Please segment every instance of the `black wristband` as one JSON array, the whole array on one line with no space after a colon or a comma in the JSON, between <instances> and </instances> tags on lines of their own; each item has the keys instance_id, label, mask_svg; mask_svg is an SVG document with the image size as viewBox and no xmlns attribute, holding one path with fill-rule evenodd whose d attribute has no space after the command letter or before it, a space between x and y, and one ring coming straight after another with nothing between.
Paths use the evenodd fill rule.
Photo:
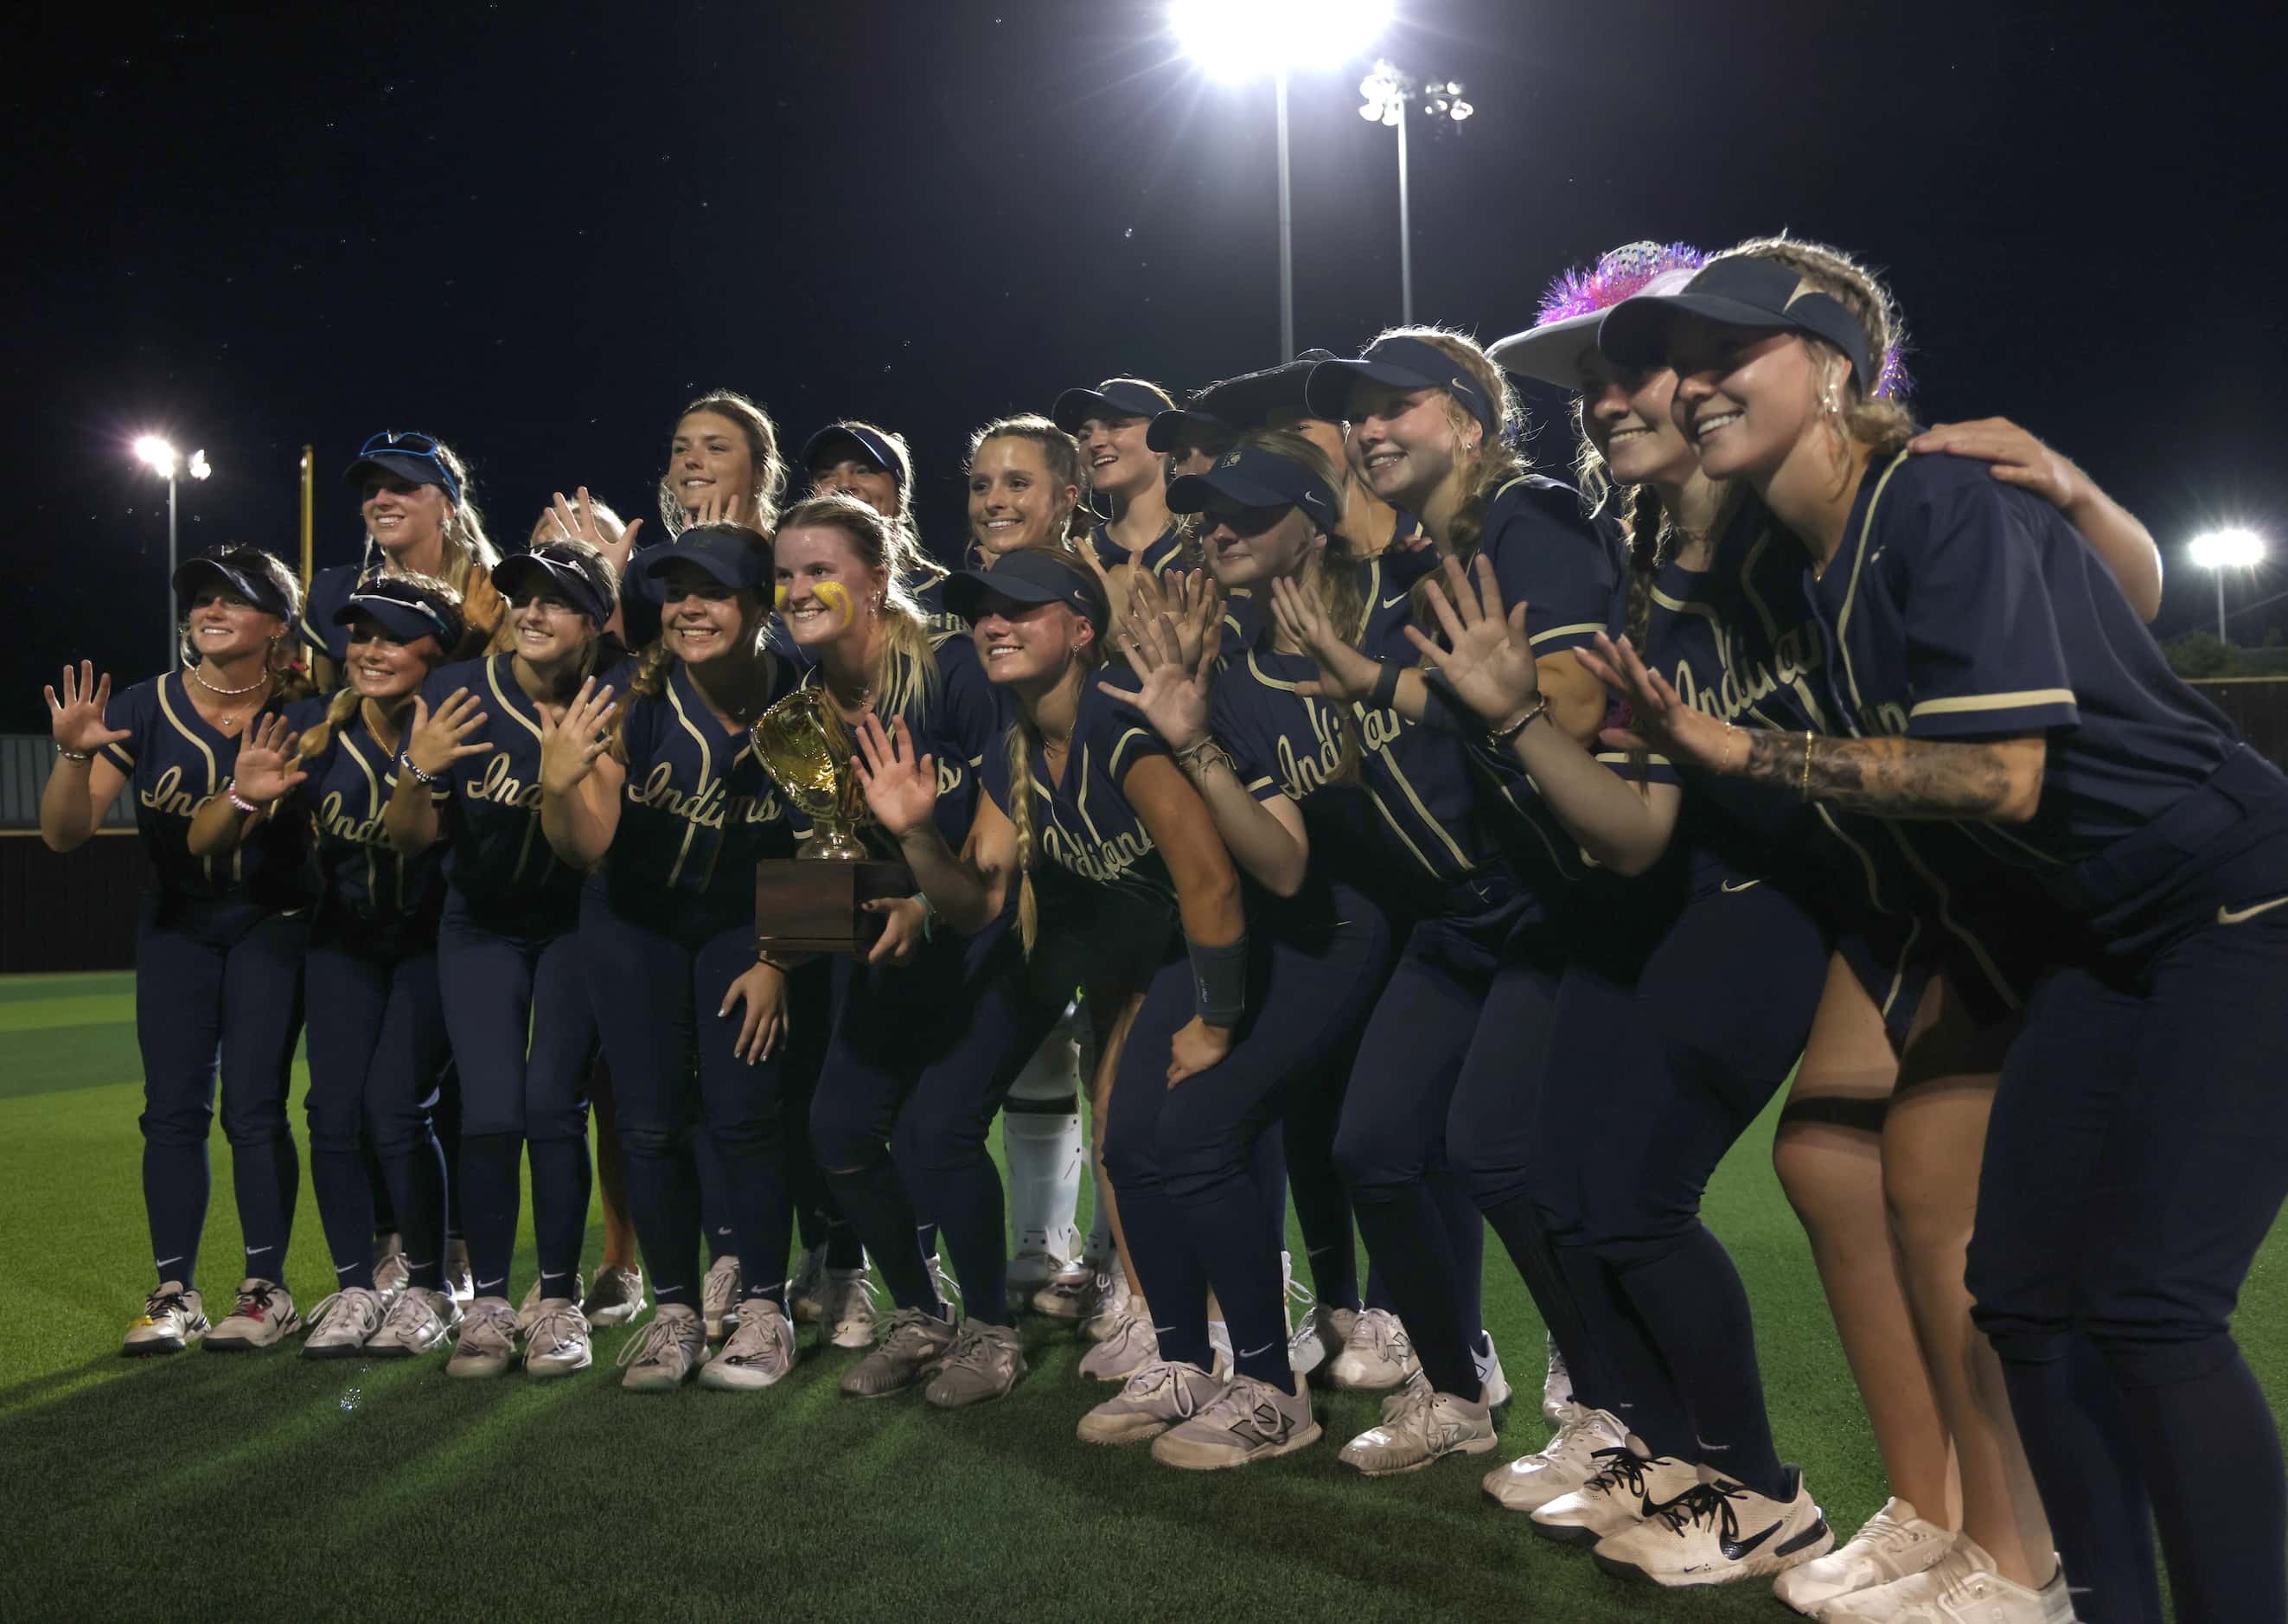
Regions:
<instances>
[{"instance_id":1,"label":"black wristband","mask_svg":"<svg viewBox=\"0 0 2288 1624\"><path fill-rule=\"evenodd\" d=\"M1227 1028L1235 1026L1246 1011L1248 939L1243 934L1230 943L1213 947L1186 938L1194 978L1198 1017L1209 1025Z\"/></svg>"},{"instance_id":2,"label":"black wristband","mask_svg":"<svg viewBox=\"0 0 2288 1624\"><path fill-rule=\"evenodd\" d=\"M1395 661L1386 661L1381 664L1370 696L1371 707L1378 710L1391 709L1394 705L1402 668Z\"/></svg>"}]
</instances>

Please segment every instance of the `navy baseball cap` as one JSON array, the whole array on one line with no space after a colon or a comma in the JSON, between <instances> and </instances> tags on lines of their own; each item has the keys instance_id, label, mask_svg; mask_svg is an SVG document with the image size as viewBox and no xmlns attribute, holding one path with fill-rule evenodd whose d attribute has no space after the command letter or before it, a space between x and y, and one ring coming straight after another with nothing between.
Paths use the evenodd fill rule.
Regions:
<instances>
[{"instance_id":1,"label":"navy baseball cap","mask_svg":"<svg viewBox=\"0 0 2288 1624\"><path fill-rule=\"evenodd\" d=\"M377 621L396 641L409 643L431 635L449 653L457 647L464 636L464 623L458 612L441 608L413 589L407 582L376 574L360 581L345 604L330 617L335 625L348 625L362 617Z\"/></svg>"},{"instance_id":2,"label":"navy baseball cap","mask_svg":"<svg viewBox=\"0 0 2288 1624\"><path fill-rule=\"evenodd\" d=\"M1162 411L1154 417L1146 436L1148 450L1164 454L1177 451L1187 437L1218 451L1229 445L1240 431L1236 426L1195 406Z\"/></svg>"},{"instance_id":3,"label":"navy baseball cap","mask_svg":"<svg viewBox=\"0 0 2288 1624\"><path fill-rule=\"evenodd\" d=\"M1192 410L1209 413L1239 430L1267 426L1275 412L1290 410L1308 416L1324 416L1312 410L1307 399L1308 379L1317 363L1339 359L1327 350L1316 347L1301 352L1292 362L1209 384L1192 400Z\"/></svg>"},{"instance_id":4,"label":"navy baseball cap","mask_svg":"<svg viewBox=\"0 0 2288 1624\"><path fill-rule=\"evenodd\" d=\"M219 586L262 611L288 621L293 619L297 608L265 572L244 569L233 561L229 551L218 554L202 555L183 561L175 570L171 581L177 598L188 602L203 586Z\"/></svg>"},{"instance_id":5,"label":"navy baseball cap","mask_svg":"<svg viewBox=\"0 0 2288 1624\"><path fill-rule=\"evenodd\" d=\"M1075 433L1090 418L1154 418L1174 408L1174 402L1156 386L1139 379L1116 377L1094 388L1066 389L1057 399L1050 414L1054 424L1067 433Z\"/></svg>"},{"instance_id":6,"label":"navy baseball cap","mask_svg":"<svg viewBox=\"0 0 2288 1624\"><path fill-rule=\"evenodd\" d=\"M1298 507L1322 530L1335 534L1343 513L1334 493L1317 474L1299 462L1263 448L1242 445L1227 452L1209 472L1180 477L1169 484L1166 501L1171 511L1181 513L1212 513L1220 505L1256 510Z\"/></svg>"},{"instance_id":7,"label":"navy baseball cap","mask_svg":"<svg viewBox=\"0 0 2288 1624\"><path fill-rule=\"evenodd\" d=\"M369 470L378 468L417 484L436 485L444 490L449 498L458 505L462 498L457 479L438 454L439 442L433 435L413 432L386 432L370 437L361 449L357 458L345 471L345 483L361 490Z\"/></svg>"},{"instance_id":8,"label":"navy baseball cap","mask_svg":"<svg viewBox=\"0 0 2288 1624\"><path fill-rule=\"evenodd\" d=\"M1693 315L1727 325L1770 331L1792 331L1821 338L1841 350L1849 359L1863 390L1871 391L1877 380L1860 321L1839 300L1809 286L1796 269L1753 255L1736 254L1711 261L1680 291L1658 295L1642 294L1612 307L1598 332L1602 354L1625 366L1650 367L1664 362L1670 330L1678 314Z\"/></svg>"},{"instance_id":9,"label":"navy baseball cap","mask_svg":"<svg viewBox=\"0 0 2288 1624\"><path fill-rule=\"evenodd\" d=\"M692 527L684 530L671 545L647 551L644 569L648 577L663 579L679 562L693 565L731 590L765 590L773 577L773 558L768 542L759 532L734 523Z\"/></svg>"},{"instance_id":10,"label":"navy baseball cap","mask_svg":"<svg viewBox=\"0 0 2288 1624\"><path fill-rule=\"evenodd\" d=\"M1435 387L1448 390L1491 435L1498 433L1497 408L1466 369L1436 346L1422 339L1403 336L1381 338L1356 360L1331 360L1319 362L1311 370L1306 389L1306 403L1312 415L1338 422L1352 418L1351 397L1360 381L1405 390Z\"/></svg>"},{"instance_id":11,"label":"navy baseball cap","mask_svg":"<svg viewBox=\"0 0 2288 1624\"><path fill-rule=\"evenodd\" d=\"M946 609L973 623L980 618L980 604L989 594L1025 604L1062 602L1085 617L1101 633L1109 621L1109 609L1100 585L1083 563L1071 562L1045 548L1026 548L1001 555L990 570L973 569L952 575L945 582L942 595Z\"/></svg>"},{"instance_id":12,"label":"navy baseball cap","mask_svg":"<svg viewBox=\"0 0 2288 1624\"><path fill-rule=\"evenodd\" d=\"M615 606L606 601L584 565L584 561L570 549L545 542L528 553L511 555L494 567L489 577L493 585L512 606L536 590L552 591L600 626L608 619Z\"/></svg>"},{"instance_id":13,"label":"navy baseball cap","mask_svg":"<svg viewBox=\"0 0 2288 1624\"><path fill-rule=\"evenodd\" d=\"M804 444L801 455L803 467L814 470L826 464L841 461L854 452L860 459L871 462L878 470L891 476L902 490L906 487L910 473L909 458L879 431L866 424L846 421L832 424L814 433Z\"/></svg>"}]
</instances>

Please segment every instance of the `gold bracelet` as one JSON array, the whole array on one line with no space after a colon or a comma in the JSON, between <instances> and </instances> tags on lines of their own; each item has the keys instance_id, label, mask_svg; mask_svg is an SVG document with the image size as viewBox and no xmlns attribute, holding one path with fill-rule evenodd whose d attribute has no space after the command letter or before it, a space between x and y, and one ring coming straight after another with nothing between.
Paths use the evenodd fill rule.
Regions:
<instances>
[{"instance_id":1,"label":"gold bracelet","mask_svg":"<svg viewBox=\"0 0 2288 1624\"><path fill-rule=\"evenodd\" d=\"M1807 802L1809 799L1809 780L1814 733L1807 728L1804 735L1804 752L1801 779L1799 785L1799 800Z\"/></svg>"}]
</instances>

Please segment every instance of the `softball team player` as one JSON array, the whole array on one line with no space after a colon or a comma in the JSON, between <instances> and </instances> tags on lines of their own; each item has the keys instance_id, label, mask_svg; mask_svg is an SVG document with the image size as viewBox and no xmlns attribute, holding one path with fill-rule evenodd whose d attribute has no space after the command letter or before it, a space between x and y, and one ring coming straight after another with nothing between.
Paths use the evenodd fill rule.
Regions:
<instances>
[{"instance_id":1,"label":"softball team player","mask_svg":"<svg viewBox=\"0 0 2288 1624\"><path fill-rule=\"evenodd\" d=\"M1711 473L1742 478L1801 541L1759 585L1791 584L1834 649L1813 687L1838 737L1755 731L1721 752L1624 650L1616 654L1650 728L1705 768L1773 783L1779 744L1790 743L1799 793L1859 809L1963 820L1978 851L2027 866L2054 899L2050 973L2034 996L1995 1102L1969 1266L1977 1320L1993 1340L2083 1618L2158 1618L2145 1507L2159 1520L2179 1610L2200 1618L2278 1617L2288 1600L2278 1508L2288 1502L2269 1415L2227 1326L2239 1282L2283 1196L2277 1095L2254 1080L2276 1072L2284 1037L2277 1003L2288 938L2271 919L2288 888L2288 786L2172 674L2115 585L2054 510L2004 491L1961 459L1889 456L1907 436L1859 387L1889 314L1879 288L1784 245L1760 246L1715 263L1683 293L1639 309L1605 344L1621 356L1664 353L1677 367L1679 410ZM1928 1573L1890 1586L1889 1613L2016 1592L1960 1546ZM2183 1166L2198 1166L2214 1198L2190 1204L2162 1193ZM2065 1607L2061 1580L2038 1598L2052 1612ZM2252 1540L2237 1519L2253 1507L2265 1532ZM2077 955L2074 927L2085 927L2096 951ZM1856 1597L1847 1616L1889 1616Z\"/></svg>"},{"instance_id":2,"label":"softball team player","mask_svg":"<svg viewBox=\"0 0 2288 1624\"><path fill-rule=\"evenodd\" d=\"M1100 498L1109 515L1092 528L1087 546L1108 570L1132 565L1155 577L1181 566L1186 555L1182 529L1166 506L1166 466L1148 443L1152 422L1175 404L1160 386L1135 378L1116 377L1093 388L1069 388L1058 397L1050 415L1056 426L1079 442L1089 494Z\"/></svg>"},{"instance_id":3,"label":"softball team player","mask_svg":"<svg viewBox=\"0 0 2288 1624\"><path fill-rule=\"evenodd\" d=\"M1026 1372L1022 1345L1009 1318L1002 1188L985 1143L1002 1095L1061 1013L1064 1002L1028 985L1021 946L1001 919L973 936L932 931L926 897L869 904L886 917L886 932L865 960L837 959L834 1034L810 1123L819 1161L898 1305L884 1341L843 1377L844 1391L875 1397L928 1381L926 1397L935 1407L956 1407L1005 1396ZM839 494L812 498L790 512L774 545L782 613L794 642L815 662L804 679L819 686L845 728L890 714L933 756L938 774L935 818L957 842L973 821L976 764L1002 743L1000 707L965 638L932 638L898 574L896 532L873 508ZM941 1233L968 1310L959 1328L930 1265L935 1233Z\"/></svg>"},{"instance_id":4,"label":"softball team player","mask_svg":"<svg viewBox=\"0 0 2288 1624\"><path fill-rule=\"evenodd\" d=\"M302 690L287 641L300 608L300 590L288 569L266 552L240 545L182 563L172 586L187 610L181 633L183 668L114 695L86 661L45 693L59 759L41 801L41 837L52 851L71 852L91 838L121 791L131 788L152 872L137 936L137 1031L145 1071L143 1187L159 1283L130 1327L122 1351L130 1356L178 1352L203 1340L211 1349L249 1349L272 1346L301 1325L282 1276L300 1173L285 1113L290 1070L301 1015L308 893L301 864L303 831L292 816L262 829L223 857L196 857L187 847L188 826L203 804L229 792L231 771L249 731ZM218 1074L246 1262L231 1314L211 1327L195 1280L211 1178L206 1149Z\"/></svg>"},{"instance_id":5,"label":"softball team player","mask_svg":"<svg viewBox=\"0 0 2288 1624\"><path fill-rule=\"evenodd\" d=\"M913 472L910 450L902 434L860 421L843 419L814 433L804 445L802 461L809 473L812 495L838 492L854 498L896 523L897 573L911 598L921 606L931 633L965 631L942 609L942 585L949 571L923 545L910 506Z\"/></svg>"},{"instance_id":6,"label":"softball team player","mask_svg":"<svg viewBox=\"0 0 2288 1624\"><path fill-rule=\"evenodd\" d=\"M459 1318L443 1278L446 1199L443 1156L430 1116L447 1053L437 975L436 932L445 889L439 852L405 857L390 848L382 825L416 692L464 636L457 593L439 580L402 573L370 577L336 614L347 625L344 688L330 700L306 699L266 720L240 750L230 794L210 800L193 819L188 840L194 856L224 861L291 801L312 824L321 888L312 916L306 975L308 1002L322 1016L308 1026L310 1173L336 1275L336 1291L312 1309L306 1357L412 1357L437 1346ZM373 1262L374 1198L360 1142L365 1134L389 1190L407 1283L392 1292L379 1288Z\"/></svg>"},{"instance_id":7,"label":"softball team player","mask_svg":"<svg viewBox=\"0 0 2288 1624\"><path fill-rule=\"evenodd\" d=\"M617 684L590 682L544 735L542 826L560 858L584 872L601 869L581 905L580 954L613 1073L633 1213L656 1304L654 1321L620 1356L630 1391L672 1389L698 1369L705 1385L725 1389L767 1388L790 1372L796 1357L787 1271L794 1213L784 1163L784 1134L801 1128L826 1033L790 998L791 982L822 980L824 965L798 968L755 953L753 868L759 858L791 855L790 827L749 736L753 722L792 686L790 669L764 648L770 545L753 530L717 521L711 501L673 545L646 556L662 598L663 634L625 678L625 701L614 705ZM725 1347L707 1362L699 1254L702 1219L694 1131L713 1143L743 1289Z\"/></svg>"},{"instance_id":8,"label":"softball team player","mask_svg":"<svg viewBox=\"0 0 2288 1624\"><path fill-rule=\"evenodd\" d=\"M528 1157L540 1297L525 1333L522 1364L534 1376L559 1376L589 1365L592 1356L577 1275L591 1186L584 1091L596 1047L594 1017L580 978L576 927L582 872L557 859L541 832L541 748L544 728L593 672L616 665L622 651L602 631L618 599L616 577L592 539L555 540L497 566L492 584L509 605L513 649L435 672L419 694L384 827L399 851L412 856L443 840L447 888L437 942L443 1015L463 1089L461 1191L475 1285L447 1372L458 1377L497 1377L518 1361L520 1323L507 1294L523 1163Z\"/></svg>"}]
</instances>

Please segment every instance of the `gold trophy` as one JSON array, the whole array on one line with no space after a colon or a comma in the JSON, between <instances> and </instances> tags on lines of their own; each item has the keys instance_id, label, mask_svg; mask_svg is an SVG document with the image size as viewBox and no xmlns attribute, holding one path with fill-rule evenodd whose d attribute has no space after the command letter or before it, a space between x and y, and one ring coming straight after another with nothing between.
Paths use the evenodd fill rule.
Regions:
<instances>
[{"instance_id":1,"label":"gold trophy","mask_svg":"<svg viewBox=\"0 0 2288 1624\"><path fill-rule=\"evenodd\" d=\"M850 766L855 749L849 731L819 688L806 688L773 705L751 727L753 750L795 810L810 819L814 831L791 859L767 859L757 864L757 932L759 947L773 951L863 953L880 935L884 920L862 904L875 899L912 895L914 880L906 864L874 859L853 832L864 816L863 792Z\"/></svg>"}]
</instances>

